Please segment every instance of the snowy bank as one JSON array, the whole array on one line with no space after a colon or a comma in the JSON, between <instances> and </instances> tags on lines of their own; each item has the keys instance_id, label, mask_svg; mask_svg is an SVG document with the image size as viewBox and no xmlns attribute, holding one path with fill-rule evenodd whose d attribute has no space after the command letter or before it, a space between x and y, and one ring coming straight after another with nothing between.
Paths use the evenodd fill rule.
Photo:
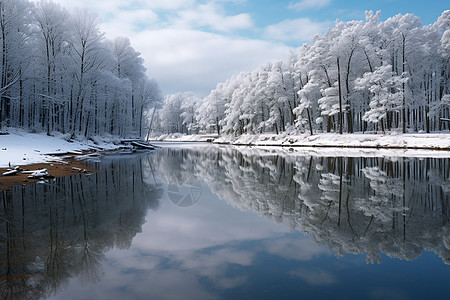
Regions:
<instances>
[{"instance_id":1,"label":"snowy bank","mask_svg":"<svg viewBox=\"0 0 450 300\"><path fill-rule=\"evenodd\" d=\"M445 133L427 134L423 133L407 134L394 133L388 134L357 133L351 134L322 133L313 135L303 134L283 134L279 135L273 134L249 135L245 134L240 136L226 135L218 137L213 135L183 135L179 134L160 136L154 140L169 142L211 142L219 144L225 144L241 146L256 146L287 147L320 147L327 148L331 147L340 148L345 148L410 149L441 150L450 150L450 133Z\"/></svg>"},{"instance_id":2,"label":"snowy bank","mask_svg":"<svg viewBox=\"0 0 450 300\"><path fill-rule=\"evenodd\" d=\"M111 142L98 141L94 142L89 140L81 141L66 141L67 136L62 135L56 136L48 136L44 133L36 134L26 132L21 130L9 129L9 134L5 135L0 135L0 168L9 166L9 164L14 165L22 165L45 162L55 160L55 157L47 154L62 154L69 151L80 151L96 149L97 150L109 150L117 148L117 146Z\"/></svg>"},{"instance_id":3,"label":"snowy bank","mask_svg":"<svg viewBox=\"0 0 450 300\"><path fill-rule=\"evenodd\" d=\"M411 134L400 134L396 133L388 134L377 134L363 133L346 134L322 133L314 135L277 135L273 134L251 135L244 135L236 137L230 136L223 136L214 140L214 143L240 145L265 146L300 147L330 147L353 148L379 148L402 149L419 149L450 150L450 134L441 133L439 134L425 134L421 133Z\"/></svg>"},{"instance_id":4,"label":"snowy bank","mask_svg":"<svg viewBox=\"0 0 450 300\"><path fill-rule=\"evenodd\" d=\"M189 135L178 133L172 133L174 134L169 134L161 135L156 137L150 138L151 141L168 142L214 142L214 140L218 138L218 135L209 134L208 136L207 134L203 135L199 134Z\"/></svg>"}]
</instances>

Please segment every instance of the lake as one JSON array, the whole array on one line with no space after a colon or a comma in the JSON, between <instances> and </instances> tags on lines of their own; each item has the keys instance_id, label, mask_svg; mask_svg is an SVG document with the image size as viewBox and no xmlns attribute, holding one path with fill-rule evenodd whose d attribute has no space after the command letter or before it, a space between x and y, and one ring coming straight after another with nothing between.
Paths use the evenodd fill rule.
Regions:
<instances>
[{"instance_id":1,"label":"lake","mask_svg":"<svg viewBox=\"0 0 450 300\"><path fill-rule=\"evenodd\" d=\"M6 192L0 192L0 297L6 299L331 299L447 299L450 289L450 158L396 156L399 152L392 151L392 156L379 156L378 152L337 157L319 150L300 152L185 144L175 144L150 153L109 155L87 163L93 166L108 170L93 174L65 177L34 185L20 186Z\"/></svg>"}]
</instances>

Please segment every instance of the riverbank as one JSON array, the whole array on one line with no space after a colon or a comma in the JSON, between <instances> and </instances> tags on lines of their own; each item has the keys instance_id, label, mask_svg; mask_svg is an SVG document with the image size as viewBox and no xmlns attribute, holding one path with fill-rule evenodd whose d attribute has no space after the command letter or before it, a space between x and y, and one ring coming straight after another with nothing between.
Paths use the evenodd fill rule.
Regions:
<instances>
[{"instance_id":1,"label":"riverbank","mask_svg":"<svg viewBox=\"0 0 450 300\"><path fill-rule=\"evenodd\" d=\"M271 134L232 136L200 135L168 135L159 137L153 140L165 142L190 143L197 142L227 145L259 147L277 147L286 151L306 149L317 149L317 151L325 151L331 155L348 155L349 151L366 153L367 150L382 151L384 155L390 155L390 149L398 149L405 150L401 156L408 155L410 150L414 150L414 155L421 156L432 156L447 157L450 152L450 133L422 134L404 134L392 133L387 135L366 133L344 134L321 133L316 135L301 135L287 134L279 135ZM67 157L68 155L75 156L117 149L121 147L117 141L109 140L103 140L67 141L67 136L48 136L44 134L35 134L13 129L6 135L0 135L0 175L16 166L28 170L47 169L49 174L55 177L77 174L81 172L90 173L99 171L88 167L82 161ZM13 176L0 176L0 190L8 189L15 185L33 183L38 180L29 180L27 174L18 174Z\"/></svg>"},{"instance_id":2,"label":"riverbank","mask_svg":"<svg viewBox=\"0 0 450 300\"><path fill-rule=\"evenodd\" d=\"M52 162L61 160L65 154L75 155L88 152L113 150L118 148L117 141L105 139L83 140L69 140L67 135L62 135L48 136L44 133L35 134L16 129L9 129L7 135L0 135L0 168L4 168L12 166L36 164L37 163Z\"/></svg>"},{"instance_id":3,"label":"riverbank","mask_svg":"<svg viewBox=\"0 0 450 300\"><path fill-rule=\"evenodd\" d=\"M95 155L99 152L118 149L120 147L111 141L103 140L68 141L65 135L48 136L43 133L35 134L15 129L9 129L7 134L0 135L0 191L7 190L16 185L31 184L42 181L40 177L34 178L28 178L31 174L19 171L12 175L8 176L2 176L2 174L16 168L19 170L32 171L46 169L49 176L44 178L45 181L52 178L80 174L88 174L100 171L93 168L88 167L81 158L84 156Z\"/></svg>"},{"instance_id":4,"label":"riverbank","mask_svg":"<svg viewBox=\"0 0 450 300\"><path fill-rule=\"evenodd\" d=\"M424 150L437 150L450 151L450 132L429 134L423 133L416 133L402 134L394 132L389 134L358 133L350 134L322 133L313 135L285 134L278 135L274 134L246 135L237 136L227 135L223 136L203 135L169 135L156 138L155 141L178 142L210 142L220 144L242 146L275 147L287 147L332 148L377 149L401 149Z\"/></svg>"},{"instance_id":5,"label":"riverbank","mask_svg":"<svg viewBox=\"0 0 450 300\"><path fill-rule=\"evenodd\" d=\"M53 178L81 174L91 174L96 172L103 171L87 166L83 161L72 158L68 159L66 159L59 161L26 165L17 166L20 170L27 171L39 170L46 169L50 177L42 178L29 178L30 174L28 173L23 173L19 171L15 174L11 176L0 176L0 191L8 190L17 185L34 184L40 182L44 182ZM0 168L0 175L8 171L8 168Z\"/></svg>"}]
</instances>

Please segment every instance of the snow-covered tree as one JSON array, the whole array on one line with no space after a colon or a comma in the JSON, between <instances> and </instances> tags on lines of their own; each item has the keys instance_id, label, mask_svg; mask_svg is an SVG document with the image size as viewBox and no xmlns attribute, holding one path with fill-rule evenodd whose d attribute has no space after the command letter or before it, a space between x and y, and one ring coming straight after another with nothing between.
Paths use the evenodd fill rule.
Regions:
<instances>
[{"instance_id":1,"label":"snow-covered tree","mask_svg":"<svg viewBox=\"0 0 450 300\"><path fill-rule=\"evenodd\" d=\"M36 131L71 133L72 136L88 136L110 134L125 136L142 136L144 126L142 121L151 103L159 98L157 85L147 77L142 58L139 53L132 48L127 38L119 38L112 42L105 39L99 28L100 23L97 16L86 10L76 10L70 13L54 2L46 0L33 3L26 0L1 0L0 5L0 40L2 44L0 82L0 126L20 127Z\"/></svg>"},{"instance_id":2,"label":"snow-covered tree","mask_svg":"<svg viewBox=\"0 0 450 300\"><path fill-rule=\"evenodd\" d=\"M198 112L197 119L199 124L202 128L208 132L214 132L220 135L222 126L222 121L225 117L225 106L227 102L226 96L224 95L223 84L219 83L216 88L205 98L198 109L197 114Z\"/></svg>"},{"instance_id":3,"label":"snow-covered tree","mask_svg":"<svg viewBox=\"0 0 450 300\"><path fill-rule=\"evenodd\" d=\"M31 52L28 43L31 33L28 25L31 21L30 16L30 3L25 0L2 0L0 3L0 41L1 45L0 58L0 129L4 126L9 126L12 120L15 116L11 115L13 107L13 100L17 98L21 98L23 91L20 87L22 76L29 64L30 56Z\"/></svg>"},{"instance_id":4,"label":"snow-covered tree","mask_svg":"<svg viewBox=\"0 0 450 300\"><path fill-rule=\"evenodd\" d=\"M363 117L365 121L373 123L379 123L384 132L385 122L387 130L391 129L393 116L394 112L401 113L403 106L403 99L404 99L402 86L407 82L407 78L396 75L392 72L392 65L387 65L376 68L373 72L363 74L363 78L357 79L355 83L357 89L363 89L367 88L371 93L370 110L366 111Z\"/></svg>"},{"instance_id":5,"label":"snow-covered tree","mask_svg":"<svg viewBox=\"0 0 450 300\"><path fill-rule=\"evenodd\" d=\"M161 128L163 133L183 133L187 134L193 132L197 132L197 126L198 128L196 112L199 105L200 99L191 92L186 92L182 93L176 93L165 97L163 106L159 114L160 116Z\"/></svg>"},{"instance_id":6,"label":"snow-covered tree","mask_svg":"<svg viewBox=\"0 0 450 300\"><path fill-rule=\"evenodd\" d=\"M211 132L213 127L218 134L233 134L238 135L248 133L258 134L268 132L281 133L289 130L289 125L294 125L299 132L310 131L359 132L382 130L387 131L399 128L403 131L436 131L448 128L441 118L450 118L450 109L446 102L449 94L450 62L449 48L450 34L450 13L446 10L433 25L423 26L419 18L411 14L400 14L381 22L381 12L367 11L365 21L337 22L323 34L319 34L299 49L297 54L290 53L286 60L264 64L253 71L240 74L217 86L203 101L196 112L201 130Z\"/></svg>"}]
</instances>

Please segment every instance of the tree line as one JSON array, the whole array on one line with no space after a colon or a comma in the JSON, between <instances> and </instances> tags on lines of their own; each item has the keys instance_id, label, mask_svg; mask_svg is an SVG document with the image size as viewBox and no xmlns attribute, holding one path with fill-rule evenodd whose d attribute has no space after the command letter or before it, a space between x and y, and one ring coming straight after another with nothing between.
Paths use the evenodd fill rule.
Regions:
<instances>
[{"instance_id":1,"label":"tree line","mask_svg":"<svg viewBox=\"0 0 450 300\"><path fill-rule=\"evenodd\" d=\"M146 125L143 121L150 105L161 97L156 82L148 78L140 53L132 48L128 39L124 37L108 40L99 29L100 23L98 16L84 9L76 9L71 13L54 2L45 0L35 3L24 0L0 0L0 130L6 127L15 127L50 134L55 131L74 136L84 136L89 137L108 134L119 136L142 136Z\"/></svg>"},{"instance_id":2,"label":"tree line","mask_svg":"<svg viewBox=\"0 0 450 300\"><path fill-rule=\"evenodd\" d=\"M156 131L167 133L175 132L190 133L244 134L279 133L289 131L304 132L312 134L316 132L387 132L391 131L412 132L433 132L449 129L450 93L449 87L450 67L450 9L443 12L434 24L424 26L418 17L411 14L400 14L380 22L380 12L366 11L366 21L336 22L326 33L316 35L310 43L304 45L283 61L268 63L251 72L239 74L218 85L207 97L193 101L189 93L167 96L157 119ZM179 126L172 126L175 119Z\"/></svg>"}]
</instances>

